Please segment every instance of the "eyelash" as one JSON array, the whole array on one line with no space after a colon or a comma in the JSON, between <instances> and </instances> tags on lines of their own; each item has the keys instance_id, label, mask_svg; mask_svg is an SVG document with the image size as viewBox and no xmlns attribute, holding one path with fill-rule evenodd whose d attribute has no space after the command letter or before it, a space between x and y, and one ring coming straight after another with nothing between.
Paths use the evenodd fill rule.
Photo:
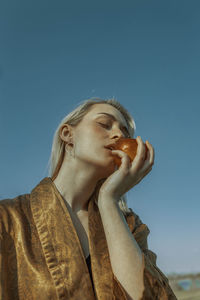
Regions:
<instances>
[{"instance_id":1,"label":"eyelash","mask_svg":"<svg viewBox=\"0 0 200 300\"><path fill-rule=\"evenodd\" d=\"M98 122L99 124L106 128L110 127L109 126L109 125ZM130 135L128 133L124 132L124 134L126 138L130 138Z\"/></svg>"},{"instance_id":2,"label":"eyelash","mask_svg":"<svg viewBox=\"0 0 200 300\"><path fill-rule=\"evenodd\" d=\"M108 128L110 126L106 124L104 124L99 122L99 124L104 125L102 126Z\"/></svg>"}]
</instances>

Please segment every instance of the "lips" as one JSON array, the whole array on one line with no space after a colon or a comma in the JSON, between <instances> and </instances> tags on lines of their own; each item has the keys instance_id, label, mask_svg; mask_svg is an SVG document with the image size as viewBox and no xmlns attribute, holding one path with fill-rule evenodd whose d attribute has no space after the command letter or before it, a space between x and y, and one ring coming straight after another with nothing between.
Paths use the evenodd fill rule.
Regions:
<instances>
[{"instance_id":1,"label":"lips","mask_svg":"<svg viewBox=\"0 0 200 300\"><path fill-rule=\"evenodd\" d=\"M104 147L110 150L115 150L116 149L116 145L117 144L114 143L110 144Z\"/></svg>"},{"instance_id":2,"label":"lips","mask_svg":"<svg viewBox=\"0 0 200 300\"><path fill-rule=\"evenodd\" d=\"M115 148L112 144L112 146L107 145L109 146L105 146L105 148L110 150L114 150Z\"/></svg>"}]
</instances>

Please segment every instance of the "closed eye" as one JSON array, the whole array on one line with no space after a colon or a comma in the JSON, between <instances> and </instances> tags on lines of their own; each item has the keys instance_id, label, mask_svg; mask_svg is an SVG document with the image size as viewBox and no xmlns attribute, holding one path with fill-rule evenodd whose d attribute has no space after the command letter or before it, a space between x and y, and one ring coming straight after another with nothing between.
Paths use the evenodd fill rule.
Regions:
<instances>
[{"instance_id":1,"label":"closed eye","mask_svg":"<svg viewBox=\"0 0 200 300\"><path fill-rule=\"evenodd\" d=\"M98 122L100 125L103 125L101 126L108 129L110 126L110 125ZM130 136L125 130L124 135L126 138L130 138Z\"/></svg>"},{"instance_id":2,"label":"closed eye","mask_svg":"<svg viewBox=\"0 0 200 300\"><path fill-rule=\"evenodd\" d=\"M110 127L110 125L101 123L99 121L99 125L100 123L103 127L108 128Z\"/></svg>"}]
</instances>

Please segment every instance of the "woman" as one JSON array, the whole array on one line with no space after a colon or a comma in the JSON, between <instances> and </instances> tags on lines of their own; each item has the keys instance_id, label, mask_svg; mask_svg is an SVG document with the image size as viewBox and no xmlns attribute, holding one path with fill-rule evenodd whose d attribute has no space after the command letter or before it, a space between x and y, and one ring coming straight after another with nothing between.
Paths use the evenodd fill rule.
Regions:
<instances>
[{"instance_id":1,"label":"woman","mask_svg":"<svg viewBox=\"0 0 200 300\"><path fill-rule=\"evenodd\" d=\"M156 265L156 254L148 249L147 236L150 232L148 228L132 210L127 207L125 194L145 177L151 170L154 163L154 148L146 141L148 152L145 160L145 146L141 138L137 137L138 146L137 155L131 164L127 154L119 150L109 150L106 146L117 141L120 137L133 137L135 129L134 121L126 109L114 99L105 100L97 98L86 100L62 120L55 133L50 161L50 176L43 179L29 194L21 195L13 199L5 199L0 202L0 287L0 299L39 300L55 299L86 300L109 300L113 299L122 300L177 299L169 285L168 280ZM113 155L118 155L122 162L119 168L114 163Z\"/></svg>"}]
</instances>

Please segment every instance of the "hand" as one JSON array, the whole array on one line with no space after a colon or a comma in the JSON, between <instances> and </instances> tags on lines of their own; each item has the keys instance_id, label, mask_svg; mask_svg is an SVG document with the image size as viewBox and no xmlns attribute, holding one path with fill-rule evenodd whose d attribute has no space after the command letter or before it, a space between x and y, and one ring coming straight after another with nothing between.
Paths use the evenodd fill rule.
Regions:
<instances>
[{"instance_id":1,"label":"hand","mask_svg":"<svg viewBox=\"0 0 200 300\"><path fill-rule=\"evenodd\" d=\"M145 155L145 146L141 138L142 137L137 137L137 141L138 145L137 149L137 153L132 163L129 157L126 153L120 150L112 150L112 153L120 156L122 162L119 168L106 179L103 183L99 191L99 198L103 195L102 199L106 196L113 197L118 199L128 191L134 186L140 182L152 169L154 162L154 149L151 144L146 141L146 144L148 148L147 158L144 161Z\"/></svg>"}]
</instances>

